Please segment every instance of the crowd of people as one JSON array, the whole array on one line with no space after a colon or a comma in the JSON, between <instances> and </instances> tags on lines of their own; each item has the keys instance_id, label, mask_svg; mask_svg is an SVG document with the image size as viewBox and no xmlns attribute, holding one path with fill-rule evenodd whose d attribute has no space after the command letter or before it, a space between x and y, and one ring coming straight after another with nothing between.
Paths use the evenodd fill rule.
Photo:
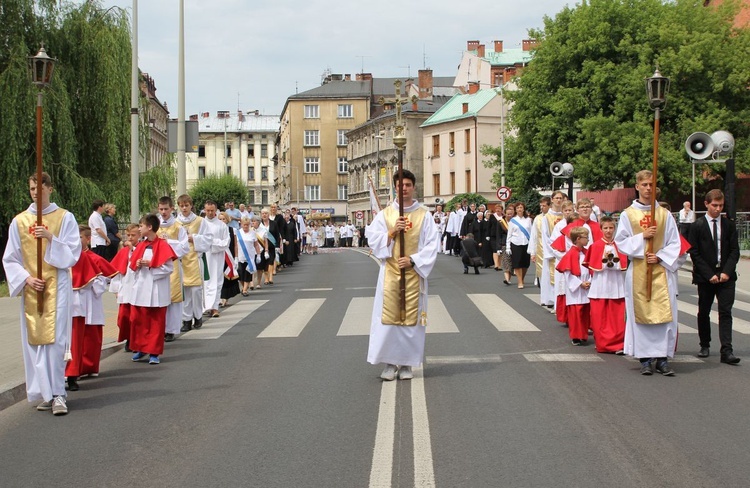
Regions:
<instances>
[{"instance_id":1,"label":"crowd of people","mask_svg":"<svg viewBox=\"0 0 750 488\"><path fill-rule=\"evenodd\" d=\"M586 345L592 333L597 351L624 354L640 359L642 375L675 375L669 364L677 348L677 271L690 254L699 297L699 357L709 357L711 340L710 309L715 298L719 304L720 361L734 366L740 362L732 350L732 313L739 247L735 224L721 214L725 195L714 189L705 196L706 217L691 222L686 238L681 237L676 220L661 204L650 210L656 193L649 170L636 174L637 199L621 215L618 222L598 213L591 199L581 198L573 205L561 191L540 199L540 214L531 219L523 202L488 210L466 202L446 214L439 205L432 214L415 199L416 177L405 169L402 181L394 177L394 184L403 200L403 216L399 214L398 202L391 202L366 228L306 222L294 207L280 212L275 204L256 213L227 201L222 212L216 202L207 199L198 215L188 194L177 197L177 211L171 197L161 197L156 211L125 227L124 236L101 215L114 218L115 207L96 200L87 224L78 224L74 216L50 201L53 188L49 175L29 177L29 190L34 203L12 221L3 260L11 296L22 296L21 325L28 401L39 402L36 409L64 416L68 411L66 390L78 390L81 375L98 376L104 318L102 295L107 289L117 295L119 341L124 341L133 361L159 365L166 344L180 335L202 327L205 319L219 317L229 298L273 285L277 273L299 261L301 253L315 254L319 245L352 247L355 233L381 264L372 317L368 362L385 364L381 379L412 379L412 368L423 362L428 293L427 280L439 253L460 256L466 274L469 267L502 270L506 286L515 274L518 288L523 288L528 267L534 262L541 303L566 326L573 346ZM36 259L37 244L42 243L41 271ZM37 214L41 209L43 223L38 225ZM43 198L37 202L38 184Z\"/></svg>"}]
</instances>

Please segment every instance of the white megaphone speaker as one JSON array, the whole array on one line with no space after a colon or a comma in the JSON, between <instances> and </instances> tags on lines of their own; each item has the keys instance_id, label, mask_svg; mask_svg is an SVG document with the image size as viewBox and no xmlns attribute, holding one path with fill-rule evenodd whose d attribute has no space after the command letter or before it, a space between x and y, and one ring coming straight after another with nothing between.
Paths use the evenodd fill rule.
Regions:
<instances>
[{"instance_id":1,"label":"white megaphone speaker","mask_svg":"<svg viewBox=\"0 0 750 488\"><path fill-rule=\"evenodd\" d=\"M714 145L714 151L718 152L719 155L725 155L731 153L733 150L735 142L732 134L726 131L716 131L711 134L711 139Z\"/></svg>"},{"instance_id":2,"label":"white megaphone speaker","mask_svg":"<svg viewBox=\"0 0 750 488\"><path fill-rule=\"evenodd\" d=\"M562 163L558 162L553 162L550 166L549 170L552 175L553 176L558 177L563 175L563 171L564 171L563 167L564 165Z\"/></svg>"},{"instance_id":3,"label":"white megaphone speaker","mask_svg":"<svg viewBox=\"0 0 750 488\"><path fill-rule=\"evenodd\" d=\"M703 132L695 132L688 137L685 143L685 150L692 159L701 160L711 157L715 149L715 144L711 136Z\"/></svg>"},{"instance_id":4,"label":"white megaphone speaker","mask_svg":"<svg viewBox=\"0 0 750 488\"><path fill-rule=\"evenodd\" d=\"M445 202L445 200L439 197L435 199L435 203L438 204L444 204Z\"/></svg>"},{"instance_id":5,"label":"white megaphone speaker","mask_svg":"<svg viewBox=\"0 0 750 488\"><path fill-rule=\"evenodd\" d=\"M574 166L570 163L565 162L567 163L563 163L562 168L562 175L566 177L569 177L573 175L574 171Z\"/></svg>"}]
</instances>

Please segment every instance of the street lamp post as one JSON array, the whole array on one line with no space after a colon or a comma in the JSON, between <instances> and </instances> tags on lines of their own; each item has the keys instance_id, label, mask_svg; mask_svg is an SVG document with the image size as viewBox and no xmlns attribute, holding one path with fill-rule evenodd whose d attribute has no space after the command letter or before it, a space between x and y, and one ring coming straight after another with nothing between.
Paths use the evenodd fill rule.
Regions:
<instances>
[{"instance_id":1,"label":"street lamp post","mask_svg":"<svg viewBox=\"0 0 750 488\"><path fill-rule=\"evenodd\" d=\"M653 75L645 80L647 94L650 108L655 110L652 175L652 196L650 218L650 226L656 226L657 222L655 217L657 198L656 194L658 167L658 146L660 122L660 112L666 105L666 97L669 89L670 81L668 78L662 76L657 67ZM647 300L650 301L652 293L652 285L653 267L650 263L647 268ZM648 252L653 254L653 243L654 239L648 239Z\"/></svg>"},{"instance_id":2,"label":"street lamp post","mask_svg":"<svg viewBox=\"0 0 750 488\"><path fill-rule=\"evenodd\" d=\"M29 58L29 62L31 71L32 83L38 88L36 112L36 188L37 192L36 199L37 227L43 225L42 219L43 181L43 160L42 156L43 146L43 92L50 84L56 60L48 56L43 45L35 56ZM43 244L42 239L37 239L37 278L42 280L43 252ZM43 291L37 291L37 311L40 317L43 312Z\"/></svg>"}]
</instances>

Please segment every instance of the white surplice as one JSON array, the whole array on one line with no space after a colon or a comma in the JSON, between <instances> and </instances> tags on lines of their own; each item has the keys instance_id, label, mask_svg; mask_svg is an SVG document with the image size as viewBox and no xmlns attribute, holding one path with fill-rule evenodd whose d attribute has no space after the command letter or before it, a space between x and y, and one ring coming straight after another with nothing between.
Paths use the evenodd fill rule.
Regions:
<instances>
[{"instance_id":1,"label":"white surplice","mask_svg":"<svg viewBox=\"0 0 750 488\"><path fill-rule=\"evenodd\" d=\"M27 396L28 402L49 401L55 396L66 396L65 387L65 364L64 355L70 344L72 325L71 305L72 299L72 285L70 269L78 261L81 251L81 244L78 225L72 213L67 212L63 219L59 236L54 236L47 246L43 260L57 270L55 342L49 345L33 346L28 344L24 306L23 290L26 285L25 281L30 275L24 266L18 224L15 218L10 226L8 241L3 258L4 267L11 297L21 296L20 319ZM43 216L58 209L56 204L52 203L43 210ZM36 216L36 205L32 204L27 211Z\"/></svg>"},{"instance_id":2,"label":"white surplice","mask_svg":"<svg viewBox=\"0 0 750 488\"><path fill-rule=\"evenodd\" d=\"M667 280L673 320L662 324L640 324L635 322L633 294L633 265L629 265L625 282L626 324L624 346L625 354L638 358L646 358L673 357L676 349L678 328L676 294L673 280ZM628 208L620 216L615 237L615 242L619 250L633 261L645 259L646 243L642 233L634 234L627 214ZM658 225L665 225L664 246L655 252L661 261L655 266L662 266L667 270L667 274L678 269L681 244L677 225L670 215L665 222L659 222ZM644 205L636 200L631 206L650 214L650 205Z\"/></svg>"},{"instance_id":3,"label":"white surplice","mask_svg":"<svg viewBox=\"0 0 750 488\"><path fill-rule=\"evenodd\" d=\"M178 239L171 239L165 238L174 252L178 259L173 261L174 271L178 272L180 277L180 284L183 280L182 275L182 267L180 258L186 255L190 250L187 233L184 227L180 227L178 233ZM165 333L180 334L183 310L183 302L171 302L167 308ZM160 215L160 232L162 228L168 228L176 225L176 219L172 216L165 222Z\"/></svg>"},{"instance_id":4,"label":"white surplice","mask_svg":"<svg viewBox=\"0 0 750 488\"><path fill-rule=\"evenodd\" d=\"M182 320L186 322L201 318L204 311L204 291L205 283L197 286L187 286L183 285L183 309ZM202 218L199 228L198 233L192 234L193 242L193 250L197 255L200 276L204 274L203 254L209 251L212 243L212 237L206 223L205 218ZM183 225L183 229L190 225L198 216L191 212L187 217L180 214L175 218Z\"/></svg>"},{"instance_id":5,"label":"white surplice","mask_svg":"<svg viewBox=\"0 0 750 488\"><path fill-rule=\"evenodd\" d=\"M211 241L209 250L205 254L209 275L209 279L204 282L204 311L214 310L218 310L220 299L220 293L224 280L224 260L225 253L229 246L230 238L228 226L216 217L213 219L204 218L203 221L206 225L207 231Z\"/></svg>"},{"instance_id":6,"label":"white surplice","mask_svg":"<svg viewBox=\"0 0 750 488\"><path fill-rule=\"evenodd\" d=\"M425 327L419 324L412 326L387 325L382 323L383 297L383 286L386 269L386 260L392 256L394 242L388 243L388 228L383 211L379 212L366 230L367 239L373 256L381 262L372 315L368 355L367 361L372 364L383 363L404 366L418 366L423 362L425 341ZM410 256L415 264L415 270L419 277L420 291L418 309L418 316L427 311L428 291L427 279L436 261L440 238L436 225L428 211L423 220L419 237L418 252ZM411 206L405 208L404 212L412 212L421 206L415 201ZM392 206L398 210L398 202L393 202ZM427 314L427 327L431 316Z\"/></svg>"}]
</instances>

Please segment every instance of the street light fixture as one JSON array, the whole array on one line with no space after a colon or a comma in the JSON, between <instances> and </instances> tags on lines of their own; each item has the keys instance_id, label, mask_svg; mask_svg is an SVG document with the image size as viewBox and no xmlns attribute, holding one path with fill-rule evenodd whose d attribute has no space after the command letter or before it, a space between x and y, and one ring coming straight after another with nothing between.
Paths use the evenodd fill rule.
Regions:
<instances>
[{"instance_id":1,"label":"street light fixture","mask_svg":"<svg viewBox=\"0 0 750 488\"><path fill-rule=\"evenodd\" d=\"M43 160L42 156L43 144L43 90L50 86L56 60L48 56L42 43L42 45L36 56L30 57L29 62L32 84L38 88L36 112L36 171L37 193L36 200L37 226L43 226L42 218L43 180ZM42 280L43 252L42 239L37 239L37 278ZM44 291L37 291L37 311L40 317L43 313Z\"/></svg>"},{"instance_id":2,"label":"street light fixture","mask_svg":"<svg viewBox=\"0 0 750 488\"><path fill-rule=\"evenodd\" d=\"M669 90L670 80L662 76L657 66L653 75L645 80L647 94L650 108L655 111L653 153L652 178L652 196L650 216L652 226L656 225L655 212L656 214L656 196L658 165L658 146L660 119L660 112L666 105L666 97ZM652 285L653 267L650 263L647 268L647 300L650 301L652 293ZM648 252L653 254L653 243L654 239L648 239Z\"/></svg>"}]
</instances>

